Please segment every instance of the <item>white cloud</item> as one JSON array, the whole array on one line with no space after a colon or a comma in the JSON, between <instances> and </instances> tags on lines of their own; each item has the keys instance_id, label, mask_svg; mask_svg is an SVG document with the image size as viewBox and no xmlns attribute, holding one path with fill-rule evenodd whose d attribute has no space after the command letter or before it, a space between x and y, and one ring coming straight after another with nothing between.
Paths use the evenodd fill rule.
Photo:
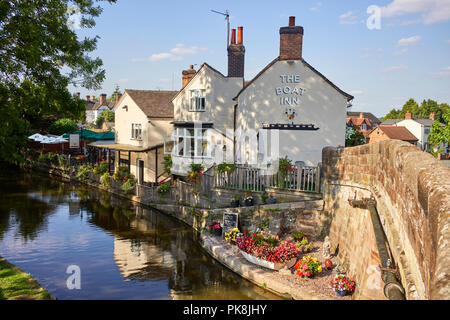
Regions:
<instances>
[{"instance_id":1,"label":"white cloud","mask_svg":"<svg viewBox=\"0 0 450 320\"><path fill-rule=\"evenodd\" d=\"M310 8L311 11L317 11L323 4L322 2L318 2L315 7Z\"/></svg>"},{"instance_id":2,"label":"white cloud","mask_svg":"<svg viewBox=\"0 0 450 320\"><path fill-rule=\"evenodd\" d=\"M450 39L445 41L446 43L450 44Z\"/></svg>"},{"instance_id":3,"label":"white cloud","mask_svg":"<svg viewBox=\"0 0 450 320\"><path fill-rule=\"evenodd\" d=\"M149 61L154 62L160 61L162 60L179 61L183 59L182 57L174 55L175 54L169 53L160 53L158 54L153 54L149 57Z\"/></svg>"},{"instance_id":4,"label":"white cloud","mask_svg":"<svg viewBox=\"0 0 450 320\"><path fill-rule=\"evenodd\" d=\"M397 66L391 66L382 68L381 71L383 73L391 73L401 71L407 69L405 66L401 65Z\"/></svg>"},{"instance_id":5,"label":"white cloud","mask_svg":"<svg viewBox=\"0 0 450 320\"><path fill-rule=\"evenodd\" d=\"M121 78L120 80L119 78L119 83L125 83L129 82L129 79L127 78Z\"/></svg>"},{"instance_id":6,"label":"white cloud","mask_svg":"<svg viewBox=\"0 0 450 320\"><path fill-rule=\"evenodd\" d=\"M394 54L396 56L398 56L406 54L408 52L408 48L402 48L402 49L395 51Z\"/></svg>"},{"instance_id":7,"label":"white cloud","mask_svg":"<svg viewBox=\"0 0 450 320\"><path fill-rule=\"evenodd\" d=\"M434 72L430 73L430 76L433 78L445 78L450 77L450 66L442 68L442 70L438 72Z\"/></svg>"},{"instance_id":8,"label":"white cloud","mask_svg":"<svg viewBox=\"0 0 450 320\"><path fill-rule=\"evenodd\" d=\"M208 49L206 48L200 48L195 46L187 47L186 47L182 44L177 44L175 48L171 49L170 52L174 54L179 55L196 54L201 51L205 51Z\"/></svg>"},{"instance_id":9,"label":"white cloud","mask_svg":"<svg viewBox=\"0 0 450 320\"><path fill-rule=\"evenodd\" d=\"M354 95L362 95L364 92L360 90L354 90L349 92L351 93L349 94Z\"/></svg>"},{"instance_id":10,"label":"white cloud","mask_svg":"<svg viewBox=\"0 0 450 320\"><path fill-rule=\"evenodd\" d=\"M421 40L421 36L414 36L407 38L403 38L398 41L398 46L407 46L415 44Z\"/></svg>"},{"instance_id":11,"label":"white cloud","mask_svg":"<svg viewBox=\"0 0 450 320\"><path fill-rule=\"evenodd\" d=\"M356 12L350 11L348 12L343 14L339 16L340 22L340 24L357 24L358 22L358 18L355 13Z\"/></svg>"},{"instance_id":12,"label":"white cloud","mask_svg":"<svg viewBox=\"0 0 450 320\"><path fill-rule=\"evenodd\" d=\"M398 17L410 14L420 14L421 21L425 24L433 24L439 22L450 20L450 0L429 0L425 1L421 0L394 0L386 6L381 8L382 10L382 16L386 18Z\"/></svg>"},{"instance_id":13,"label":"white cloud","mask_svg":"<svg viewBox=\"0 0 450 320\"><path fill-rule=\"evenodd\" d=\"M183 55L193 55L198 53L202 51L207 51L207 48L201 48L194 46L187 47L183 44L178 44L173 48L168 51L170 52L165 52L153 54L148 58L133 58L131 62L142 62L146 61L155 62L164 60L175 61L179 61L183 60Z\"/></svg>"}]
</instances>

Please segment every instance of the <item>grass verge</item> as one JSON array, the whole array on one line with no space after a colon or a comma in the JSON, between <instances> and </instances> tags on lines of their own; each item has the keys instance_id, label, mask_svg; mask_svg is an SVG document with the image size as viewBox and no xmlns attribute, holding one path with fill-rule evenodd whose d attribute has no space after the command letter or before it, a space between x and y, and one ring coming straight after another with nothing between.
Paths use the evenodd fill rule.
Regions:
<instances>
[{"instance_id":1,"label":"grass verge","mask_svg":"<svg viewBox=\"0 0 450 320\"><path fill-rule=\"evenodd\" d=\"M0 300L48 300L52 298L49 292L40 286L39 283L28 274L24 272L19 268L9 263L0 256Z\"/></svg>"}]
</instances>

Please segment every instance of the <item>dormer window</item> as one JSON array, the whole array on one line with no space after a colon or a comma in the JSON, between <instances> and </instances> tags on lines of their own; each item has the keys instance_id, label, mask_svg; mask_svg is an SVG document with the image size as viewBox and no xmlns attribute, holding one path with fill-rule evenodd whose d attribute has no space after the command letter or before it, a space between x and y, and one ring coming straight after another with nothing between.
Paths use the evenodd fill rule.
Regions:
<instances>
[{"instance_id":1,"label":"dormer window","mask_svg":"<svg viewBox=\"0 0 450 320\"><path fill-rule=\"evenodd\" d=\"M367 126L364 122L361 127L362 132L363 131L367 131Z\"/></svg>"},{"instance_id":2,"label":"dormer window","mask_svg":"<svg viewBox=\"0 0 450 320\"><path fill-rule=\"evenodd\" d=\"M206 101L205 94L206 90L202 89L196 89L194 90L190 90L190 100L189 111L194 112L204 112L205 110Z\"/></svg>"}]
</instances>

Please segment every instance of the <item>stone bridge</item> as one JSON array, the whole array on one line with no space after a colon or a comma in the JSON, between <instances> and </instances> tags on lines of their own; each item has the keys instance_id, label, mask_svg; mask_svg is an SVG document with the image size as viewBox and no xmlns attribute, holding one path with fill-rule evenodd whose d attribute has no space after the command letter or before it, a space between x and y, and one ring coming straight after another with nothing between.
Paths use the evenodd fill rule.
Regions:
<instances>
[{"instance_id":1,"label":"stone bridge","mask_svg":"<svg viewBox=\"0 0 450 320\"><path fill-rule=\"evenodd\" d=\"M391 257L394 262L407 299L450 299L450 170L430 155L405 142L389 140L346 149L327 148L323 149L323 187L325 206L321 219L323 227L322 234L329 234L332 248L337 251L338 257L342 265L357 282L358 287L355 293L357 299L386 299L383 293L384 283L381 279L380 260L369 210L354 208L349 204L349 199L358 200L365 198L373 198L376 202L376 207L386 238Z\"/></svg>"}]
</instances>

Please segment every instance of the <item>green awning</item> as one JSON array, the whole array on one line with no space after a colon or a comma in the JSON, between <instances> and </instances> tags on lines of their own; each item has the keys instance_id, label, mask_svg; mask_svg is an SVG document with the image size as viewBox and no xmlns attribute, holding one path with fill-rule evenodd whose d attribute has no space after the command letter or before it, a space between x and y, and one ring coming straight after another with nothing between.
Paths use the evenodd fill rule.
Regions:
<instances>
[{"instance_id":1,"label":"green awning","mask_svg":"<svg viewBox=\"0 0 450 320\"><path fill-rule=\"evenodd\" d=\"M83 131L82 129L82 135L81 139L85 140L96 141L115 140L115 133L110 131L106 132L96 132L89 130L84 129ZM76 131L64 134L63 137L64 138L68 139L70 134L81 134L81 129Z\"/></svg>"}]
</instances>

